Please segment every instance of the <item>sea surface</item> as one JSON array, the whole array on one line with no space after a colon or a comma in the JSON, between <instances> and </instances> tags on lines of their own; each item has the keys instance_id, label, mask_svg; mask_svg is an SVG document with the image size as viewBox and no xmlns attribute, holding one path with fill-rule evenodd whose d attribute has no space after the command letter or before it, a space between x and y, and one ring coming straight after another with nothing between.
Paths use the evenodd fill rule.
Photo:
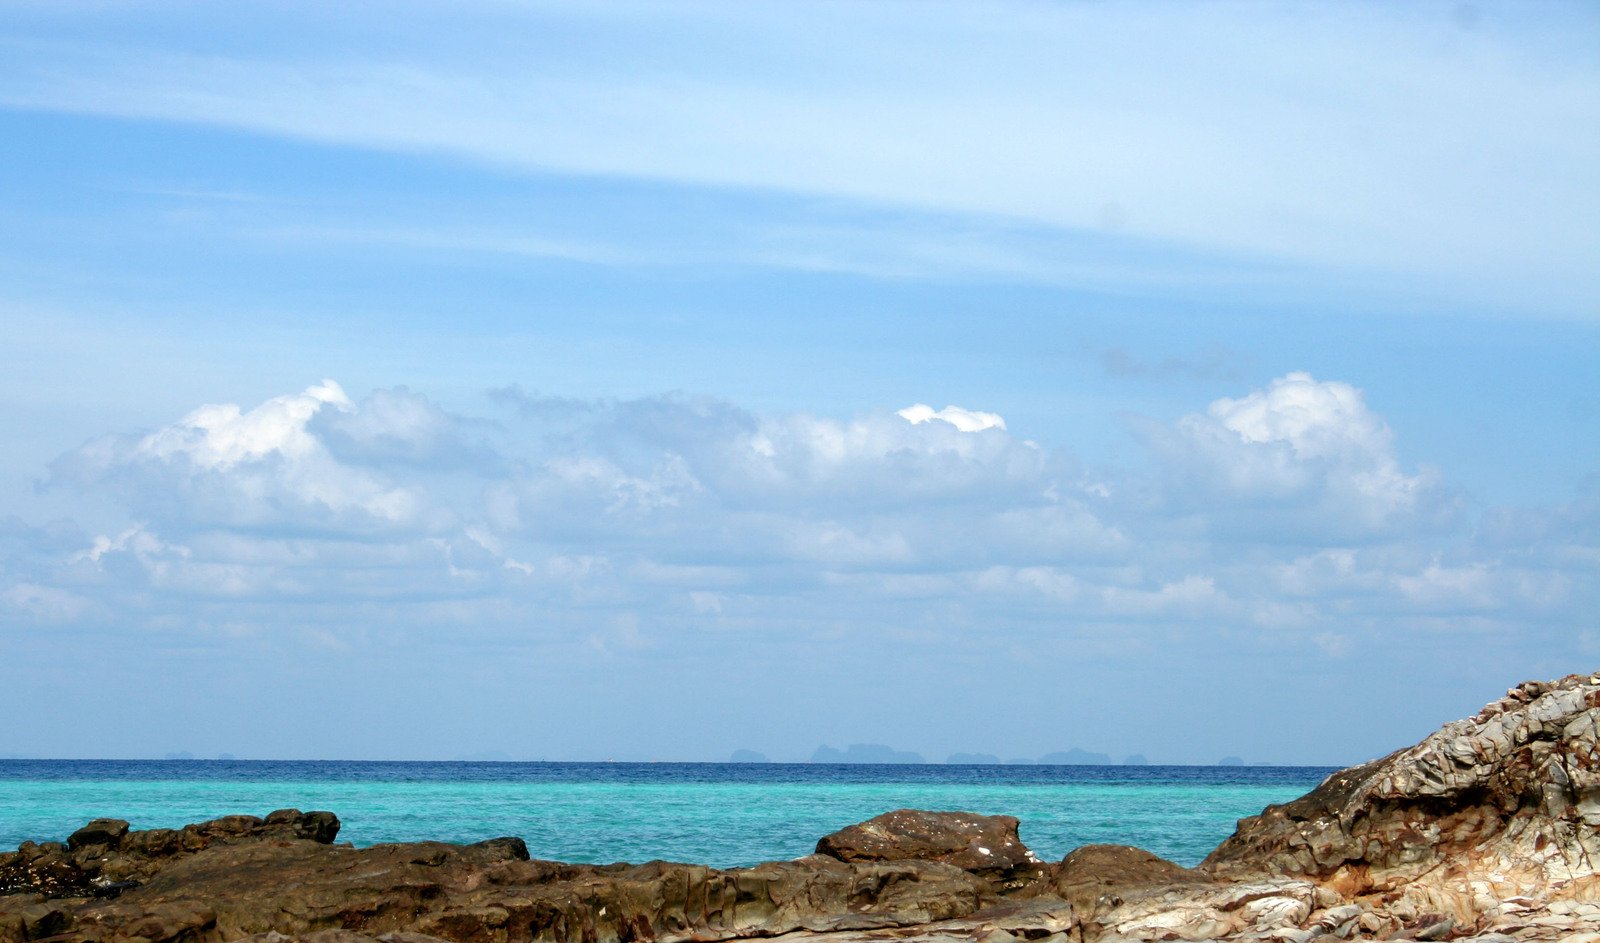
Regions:
<instances>
[{"instance_id":1,"label":"sea surface","mask_svg":"<svg viewBox=\"0 0 1600 943\"><path fill-rule=\"evenodd\" d=\"M1306 793L1334 770L1310 767L845 765L797 764L0 760L0 851L26 840L61 840L92 817L118 817L138 828L173 827L237 812L263 815L277 808L330 809L344 822L338 839L363 846L381 842L428 840L468 842L506 835L521 836L535 858L592 863L662 859L729 867L810 854L819 837L845 826L900 807L1014 815L1021 820L1021 837L1042 859L1054 861L1081 844L1105 842L1136 845L1191 866L1231 833L1237 819Z\"/></svg>"}]
</instances>

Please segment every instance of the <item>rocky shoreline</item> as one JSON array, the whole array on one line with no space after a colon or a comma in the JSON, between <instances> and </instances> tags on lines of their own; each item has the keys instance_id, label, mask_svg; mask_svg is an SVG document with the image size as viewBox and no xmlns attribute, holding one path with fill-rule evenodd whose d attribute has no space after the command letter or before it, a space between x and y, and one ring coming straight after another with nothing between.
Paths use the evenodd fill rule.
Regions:
<instances>
[{"instance_id":1,"label":"rocky shoreline","mask_svg":"<svg viewBox=\"0 0 1600 943\"><path fill-rule=\"evenodd\" d=\"M332 813L280 810L263 817L237 815L175 829L131 830L123 820L96 819L61 842L29 842L0 857L0 943L47 940L201 943L224 940L419 943L450 941L585 943L695 943L774 937L815 943L1112 943L1130 940L1236 940L1317 943L1351 939L1600 942L1600 675L1572 675L1555 682L1525 682L1471 718L1449 724L1414 747L1334 775L1306 796L1240 821L1236 831L1193 870L1125 846L1086 845L1055 864L1041 861L1021 842L1016 818L900 809L821 838L814 855L727 871L666 862L596 866L532 860L520 838L501 838L470 845L423 842L357 848L335 842L340 823Z\"/></svg>"}]
</instances>

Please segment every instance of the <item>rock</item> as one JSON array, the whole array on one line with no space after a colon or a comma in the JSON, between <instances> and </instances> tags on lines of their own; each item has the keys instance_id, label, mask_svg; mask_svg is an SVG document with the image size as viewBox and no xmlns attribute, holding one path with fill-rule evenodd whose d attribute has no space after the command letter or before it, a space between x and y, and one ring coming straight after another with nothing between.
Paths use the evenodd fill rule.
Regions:
<instances>
[{"instance_id":1,"label":"rock","mask_svg":"<svg viewBox=\"0 0 1600 943\"><path fill-rule=\"evenodd\" d=\"M158 857L177 853L182 847L180 833L172 829L153 829L130 832L124 839L119 850L129 855L148 857Z\"/></svg>"},{"instance_id":2,"label":"rock","mask_svg":"<svg viewBox=\"0 0 1600 943\"><path fill-rule=\"evenodd\" d=\"M1362 908L1355 904L1341 904L1311 915L1312 919L1307 923L1306 928L1312 940L1320 934L1338 939L1347 939L1353 931L1356 922L1362 912Z\"/></svg>"},{"instance_id":3,"label":"rock","mask_svg":"<svg viewBox=\"0 0 1600 943\"><path fill-rule=\"evenodd\" d=\"M816 846L816 853L847 862L870 861L934 861L979 873L1006 873L1038 864L1039 860L1021 841L1018 834L1019 821L1012 816L987 816L958 812L933 812L904 809L893 811L823 837Z\"/></svg>"},{"instance_id":4,"label":"rock","mask_svg":"<svg viewBox=\"0 0 1600 943\"><path fill-rule=\"evenodd\" d=\"M87 895L91 876L61 850L46 850L43 844L0 857L0 894L33 893L52 898ZM59 844L49 842L59 849Z\"/></svg>"},{"instance_id":5,"label":"rock","mask_svg":"<svg viewBox=\"0 0 1600 943\"><path fill-rule=\"evenodd\" d=\"M339 822L334 813L281 810L265 818L237 815L189 825L182 829L129 830L127 821L100 818L75 831L65 845L55 842L25 843L12 855L0 855L0 893L33 892L49 898L74 897L114 898L139 885L174 858L194 854L214 845L267 840L306 840L328 844L338 832Z\"/></svg>"},{"instance_id":6,"label":"rock","mask_svg":"<svg viewBox=\"0 0 1600 943\"><path fill-rule=\"evenodd\" d=\"M930 861L844 862L821 856L727 871L658 861L636 866L583 866L529 860L521 839L496 839L465 846L428 842L352 848L297 838L299 817L270 820L235 815L178 832L209 840L200 850L179 849L148 860L112 859L149 877L112 899L84 898L57 908L100 941L231 939L274 932L296 938L324 931L357 931L370 937L413 931L448 940L504 939L514 928L517 937L614 943L625 940L686 940L698 936L771 936L799 931L838 932L920 925L969 915L996 899L989 883L953 865ZM21 905L37 906L40 898L0 897L0 942L30 941L46 915L28 910L21 921L8 918Z\"/></svg>"},{"instance_id":7,"label":"rock","mask_svg":"<svg viewBox=\"0 0 1600 943\"><path fill-rule=\"evenodd\" d=\"M1435 914L1426 914L1402 927L1402 932L1421 943L1425 941L1436 941L1445 939L1450 932L1455 929L1456 923L1455 919L1447 915Z\"/></svg>"},{"instance_id":8,"label":"rock","mask_svg":"<svg viewBox=\"0 0 1600 943\"><path fill-rule=\"evenodd\" d=\"M48 904L38 904L22 910L20 924L23 940L37 940L65 933L72 926L73 918L67 910L59 906Z\"/></svg>"},{"instance_id":9,"label":"rock","mask_svg":"<svg viewBox=\"0 0 1600 943\"><path fill-rule=\"evenodd\" d=\"M129 830L129 822L118 819L103 818L94 820L76 831L67 839L67 847L74 851L87 846L105 846L115 850Z\"/></svg>"},{"instance_id":10,"label":"rock","mask_svg":"<svg viewBox=\"0 0 1600 943\"><path fill-rule=\"evenodd\" d=\"M1083 846L1068 854L1056 868L1052 880L1054 890L1083 916L1090 916L1098 909L1104 910L1118 905L1133 892L1151 887L1211 882L1210 876L1183 867L1141 849L1128 846L1099 844Z\"/></svg>"},{"instance_id":11,"label":"rock","mask_svg":"<svg viewBox=\"0 0 1600 943\"><path fill-rule=\"evenodd\" d=\"M140 886L140 882L131 880L100 883L96 882L90 888L92 897L102 899L111 899L119 896L123 893Z\"/></svg>"},{"instance_id":12,"label":"rock","mask_svg":"<svg viewBox=\"0 0 1600 943\"><path fill-rule=\"evenodd\" d=\"M296 809L284 809L269 813L262 822L263 825L286 828L293 832L296 836L324 844L331 844L335 839L342 825L332 812L318 811L303 813Z\"/></svg>"},{"instance_id":13,"label":"rock","mask_svg":"<svg viewBox=\"0 0 1600 943\"><path fill-rule=\"evenodd\" d=\"M482 841L467 846L473 849L479 849L490 854L492 860L507 860L530 861L530 855L524 840L519 837L501 837Z\"/></svg>"},{"instance_id":14,"label":"rock","mask_svg":"<svg viewBox=\"0 0 1600 943\"><path fill-rule=\"evenodd\" d=\"M1471 719L1450 723L1418 745L1365 765L1336 773L1307 796L1241 821L1238 830L1202 863L1201 868L1222 877L1268 874L1307 876L1329 883L1348 896L1397 887L1437 872L1446 863L1456 875L1451 887L1472 897L1471 881L1480 879L1491 896L1508 897L1593 875L1600 858L1600 832L1585 819L1584 806L1600 801L1600 684L1580 674L1556 682L1523 684Z\"/></svg>"}]
</instances>

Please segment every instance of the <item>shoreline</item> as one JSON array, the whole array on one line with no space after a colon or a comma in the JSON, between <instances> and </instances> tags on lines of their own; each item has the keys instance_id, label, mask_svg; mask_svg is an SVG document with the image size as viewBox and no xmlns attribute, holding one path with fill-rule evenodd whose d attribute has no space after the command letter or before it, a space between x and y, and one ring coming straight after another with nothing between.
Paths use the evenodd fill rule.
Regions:
<instances>
[{"instance_id":1,"label":"shoreline","mask_svg":"<svg viewBox=\"0 0 1600 943\"><path fill-rule=\"evenodd\" d=\"M597 863L662 858L731 867L804 854L825 833L897 807L957 809L1019 817L1024 839L1040 853L1057 859L1081 844L1110 842L1140 845L1187 865L1195 864L1231 831L1237 818L1306 793L1333 770L1202 767L1000 769L950 766L905 773L894 768L655 766L632 767L283 764L264 765L46 764L0 765L0 848L10 849L23 840L65 836L91 818L109 815L129 820L135 828L176 827L234 812L293 807L337 810L346 825L341 837L362 846L383 842L434 840L469 842L501 835L521 835L540 857Z\"/></svg>"},{"instance_id":2,"label":"shoreline","mask_svg":"<svg viewBox=\"0 0 1600 943\"><path fill-rule=\"evenodd\" d=\"M1287 943L1350 939L1600 942L1600 675L1570 675L1557 681L1523 683L1483 710L1381 760L1335 773L1306 795L1247 818L1194 869L1127 846L1085 845L1056 862L1042 861L1022 843L1013 817L899 809L821 837L814 854L732 870L673 863L577 865L531 859L522 838L504 837L467 845L415 842L358 848L334 842L340 826L333 813L281 810L264 817L232 816L179 829L133 830L122 820L93 821L63 842L30 843L0 858L0 943L53 940L219 943L224 940L419 943L429 940L574 943L707 943L774 936L831 943L926 941L1093 943L1166 939L1280 941Z\"/></svg>"}]
</instances>

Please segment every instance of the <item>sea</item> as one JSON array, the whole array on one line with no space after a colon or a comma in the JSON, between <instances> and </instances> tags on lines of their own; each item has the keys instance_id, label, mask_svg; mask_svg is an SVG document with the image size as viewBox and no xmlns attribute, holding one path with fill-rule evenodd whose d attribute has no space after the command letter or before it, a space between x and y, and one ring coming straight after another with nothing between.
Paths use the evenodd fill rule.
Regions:
<instances>
[{"instance_id":1,"label":"sea","mask_svg":"<svg viewBox=\"0 0 1600 943\"><path fill-rule=\"evenodd\" d=\"M523 837L534 857L580 863L641 862L657 859L733 867L807 855L824 834L893 809L906 808L1014 815L1024 842L1048 862L1085 843L1133 844L1185 865L1194 865L1234 830L1236 820L1304 794L1333 772L1333 768L1256 766L890 765L849 764L254 761L0 760L0 850L28 840L60 840L96 816L126 819L136 828L174 827L238 812L261 815L279 808L330 809L344 823L338 839L359 845L420 840L471 842L505 835Z\"/></svg>"}]
</instances>

